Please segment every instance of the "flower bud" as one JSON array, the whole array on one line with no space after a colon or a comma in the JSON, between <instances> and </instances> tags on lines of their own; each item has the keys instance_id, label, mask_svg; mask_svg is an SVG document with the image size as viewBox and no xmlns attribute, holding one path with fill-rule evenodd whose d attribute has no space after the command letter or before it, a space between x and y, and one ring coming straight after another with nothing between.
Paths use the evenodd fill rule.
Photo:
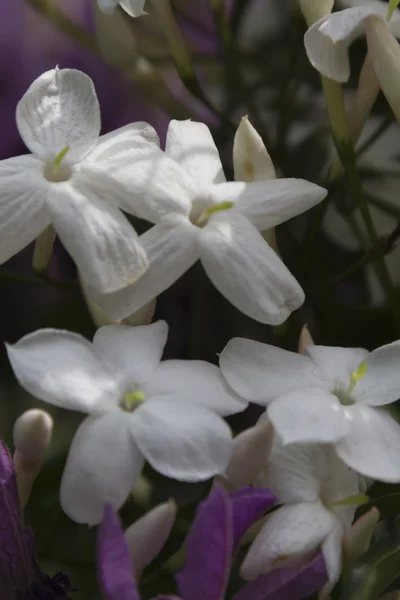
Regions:
<instances>
[{"instance_id":1,"label":"flower bud","mask_svg":"<svg viewBox=\"0 0 400 600\"><path fill-rule=\"evenodd\" d=\"M306 21L308 26L311 26L314 22L323 17L329 15L332 11L334 0L300 0L300 8L303 15Z\"/></svg>"},{"instance_id":2,"label":"flower bud","mask_svg":"<svg viewBox=\"0 0 400 600\"><path fill-rule=\"evenodd\" d=\"M40 471L49 445L51 441L53 429L53 419L47 412L37 409L33 409L25 412L17 419L14 425L13 434L14 443L16 450L13 458L21 507L24 508L28 500L33 483Z\"/></svg>"},{"instance_id":3,"label":"flower bud","mask_svg":"<svg viewBox=\"0 0 400 600\"><path fill-rule=\"evenodd\" d=\"M245 115L241 120L236 132L234 140L233 153L233 160L235 180L238 181L248 182L268 180L276 178L276 172L271 158L267 150L261 137Z\"/></svg>"},{"instance_id":4,"label":"flower bud","mask_svg":"<svg viewBox=\"0 0 400 600\"><path fill-rule=\"evenodd\" d=\"M299 337L298 348L298 353L303 354L305 353L305 349L306 347L315 345L307 325L305 324L302 329Z\"/></svg>"},{"instance_id":5,"label":"flower bud","mask_svg":"<svg viewBox=\"0 0 400 600\"><path fill-rule=\"evenodd\" d=\"M396 118L400 123L400 46L389 30L387 24L378 17L372 16L365 20L368 49L372 62L375 73L379 81L380 87L392 109Z\"/></svg>"},{"instance_id":6,"label":"flower bud","mask_svg":"<svg viewBox=\"0 0 400 600\"><path fill-rule=\"evenodd\" d=\"M125 538L131 551L133 565L138 578L141 572L160 552L170 534L175 521L177 508L173 500L159 505L132 524L125 532Z\"/></svg>"},{"instance_id":7,"label":"flower bud","mask_svg":"<svg viewBox=\"0 0 400 600\"><path fill-rule=\"evenodd\" d=\"M244 431L236 436L233 441L233 450L230 461L226 470L223 483L227 487L232 490L244 487L256 481L265 468L272 447L273 437L273 429L271 423L262 416L256 425Z\"/></svg>"},{"instance_id":8,"label":"flower bud","mask_svg":"<svg viewBox=\"0 0 400 600\"><path fill-rule=\"evenodd\" d=\"M379 520L379 512L374 506L372 509L360 517L352 526L345 536L343 542L344 552L344 556L347 563L353 563L361 555L368 550L375 526Z\"/></svg>"}]
</instances>

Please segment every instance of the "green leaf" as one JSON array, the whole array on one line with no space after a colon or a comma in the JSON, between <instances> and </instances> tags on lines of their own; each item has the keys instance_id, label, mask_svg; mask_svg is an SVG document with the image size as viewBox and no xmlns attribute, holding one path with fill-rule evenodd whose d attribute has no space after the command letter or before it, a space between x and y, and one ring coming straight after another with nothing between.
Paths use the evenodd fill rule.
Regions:
<instances>
[{"instance_id":1,"label":"green leaf","mask_svg":"<svg viewBox=\"0 0 400 600\"><path fill-rule=\"evenodd\" d=\"M389 3L388 8L387 19L389 21L400 2L400 0L390 0Z\"/></svg>"},{"instance_id":2,"label":"green leaf","mask_svg":"<svg viewBox=\"0 0 400 600\"><path fill-rule=\"evenodd\" d=\"M370 548L355 564L348 574L345 581L342 585L339 597L339 600L376 600L396 578L400 576L400 522L392 523L393 522L382 523L381 521L383 533L378 541L372 544Z\"/></svg>"}]
</instances>

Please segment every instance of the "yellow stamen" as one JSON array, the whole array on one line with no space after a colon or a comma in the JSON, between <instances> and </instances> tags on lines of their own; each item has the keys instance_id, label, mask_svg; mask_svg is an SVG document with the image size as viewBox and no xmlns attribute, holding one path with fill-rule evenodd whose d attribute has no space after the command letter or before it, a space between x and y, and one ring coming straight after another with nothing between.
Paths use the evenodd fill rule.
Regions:
<instances>
[{"instance_id":1,"label":"yellow stamen","mask_svg":"<svg viewBox=\"0 0 400 600\"><path fill-rule=\"evenodd\" d=\"M350 400L351 395L357 382L365 376L367 371L367 367L368 367L367 363L362 361L358 367L358 369L351 374L350 383L343 398L341 402L345 405L348 404L353 404Z\"/></svg>"},{"instance_id":2,"label":"yellow stamen","mask_svg":"<svg viewBox=\"0 0 400 600\"><path fill-rule=\"evenodd\" d=\"M71 147L67 145L67 146L60 151L57 155L53 163L53 176L56 177L60 166L63 159Z\"/></svg>"},{"instance_id":3,"label":"yellow stamen","mask_svg":"<svg viewBox=\"0 0 400 600\"><path fill-rule=\"evenodd\" d=\"M234 205L234 203L229 201L225 201L227 202L222 202L208 209L204 212L202 213L198 219L196 224L200 225L202 223L210 216L215 213L219 211L226 210L232 208Z\"/></svg>"},{"instance_id":4,"label":"yellow stamen","mask_svg":"<svg viewBox=\"0 0 400 600\"><path fill-rule=\"evenodd\" d=\"M329 504L329 507L332 508L342 506L360 506L368 503L370 499L367 495L361 494L356 495L350 496L336 502Z\"/></svg>"},{"instance_id":5,"label":"yellow stamen","mask_svg":"<svg viewBox=\"0 0 400 600\"><path fill-rule=\"evenodd\" d=\"M139 390L133 392L129 392L124 395L123 401L128 410L132 410L134 407L134 405L142 403L145 399L145 393Z\"/></svg>"}]
</instances>

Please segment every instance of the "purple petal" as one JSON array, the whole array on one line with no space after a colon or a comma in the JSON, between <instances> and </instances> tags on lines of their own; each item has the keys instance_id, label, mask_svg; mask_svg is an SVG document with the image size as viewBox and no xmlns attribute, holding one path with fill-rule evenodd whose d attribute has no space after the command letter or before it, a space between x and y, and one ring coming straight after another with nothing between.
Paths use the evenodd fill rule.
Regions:
<instances>
[{"instance_id":1,"label":"purple petal","mask_svg":"<svg viewBox=\"0 0 400 600\"><path fill-rule=\"evenodd\" d=\"M301 600L313 594L322 588L328 580L325 564L321 551L319 552L306 562L300 565L275 569L267 574L259 577L253 581L247 584L234 596L233 600Z\"/></svg>"},{"instance_id":2,"label":"purple petal","mask_svg":"<svg viewBox=\"0 0 400 600\"><path fill-rule=\"evenodd\" d=\"M184 568L176 577L179 591L184 600L219 600L223 598L230 571L232 556L232 520L231 503L227 494L220 486L214 486L208 498L201 503L187 539L187 547L186 562Z\"/></svg>"},{"instance_id":3,"label":"purple petal","mask_svg":"<svg viewBox=\"0 0 400 600\"><path fill-rule=\"evenodd\" d=\"M260 488L244 487L233 492L229 495L232 504L233 524L233 550L236 550L241 539L250 526L264 516L265 514L277 500L273 493L269 490L264 488Z\"/></svg>"},{"instance_id":4,"label":"purple petal","mask_svg":"<svg viewBox=\"0 0 400 600\"><path fill-rule=\"evenodd\" d=\"M1 567L0 574L0 588L2 592L2 597L13 598L16 593L27 593L32 583L35 572L31 557L27 547L22 522L15 474L11 457L5 444L0 440L0 563Z\"/></svg>"},{"instance_id":5,"label":"purple petal","mask_svg":"<svg viewBox=\"0 0 400 600\"><path fill-rule=\"evenodd\" d=\"M106 504L104 512L103 520L98 529L97 546L97 566L100 580L106 600L140 600L133 574L132 561L128 547L117 515L114 510L110 505Z\"/></svg>"}]
</instances>

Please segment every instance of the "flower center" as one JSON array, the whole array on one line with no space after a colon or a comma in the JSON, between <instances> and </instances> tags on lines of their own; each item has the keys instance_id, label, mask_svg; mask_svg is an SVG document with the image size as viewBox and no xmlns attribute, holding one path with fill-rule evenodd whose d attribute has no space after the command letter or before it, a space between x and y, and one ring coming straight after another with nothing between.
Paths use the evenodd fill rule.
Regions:
<instances>
[{"instance_id":1,"label":"flower center","mask_svg":"<svg viewBox=\"0 0 400 600\"><path fill-rule=\"evenodd\" d=\"M335 394L343 406L349 406L355 404L355 400L351 396L357 382L364 377L367 371L367 362L361 362L356 371L351 374L349 386L345 392L341 390L336 390Z\"/></svg>"},{"instance_id":2,"label":"flower center","mask_svg":"<svg viewBox=\"0 0 400 600\"><path fill-rule=\"evenodd\" d=\"M140 390L136 390L125 393L119 405L120 408L124 411L130 413L134 412L139 405L145 401L146 397L145 393Z\"/></svg>"},{"instance_id":3,"label":"flower center","mask_svg":"<svg viewBox=\"0 0 400 600\"><path fill-rule=\"evenodd\" d=\"M71 147L67 146L58 153L58 154L52 163L46 163L44 169L44 175L47 180L53 182L61 182L69 180L72 174L72 170L70 166L66 164L62 164L63 159Z\"/></svg>"},{"instance_id":4,"label":"flower center","mask_svg":"<svg viewBox=\"0 0 400 600\"><path fill-rule=\"evenodd\" d=\"M195 205L191 213L190 218L193 224L199 227L204 227L207 223L210 216L215 213L220 211L227 210L233 207L234 203L227 201L212 206L200 212Z\"/></svg>"}]
</instances>

